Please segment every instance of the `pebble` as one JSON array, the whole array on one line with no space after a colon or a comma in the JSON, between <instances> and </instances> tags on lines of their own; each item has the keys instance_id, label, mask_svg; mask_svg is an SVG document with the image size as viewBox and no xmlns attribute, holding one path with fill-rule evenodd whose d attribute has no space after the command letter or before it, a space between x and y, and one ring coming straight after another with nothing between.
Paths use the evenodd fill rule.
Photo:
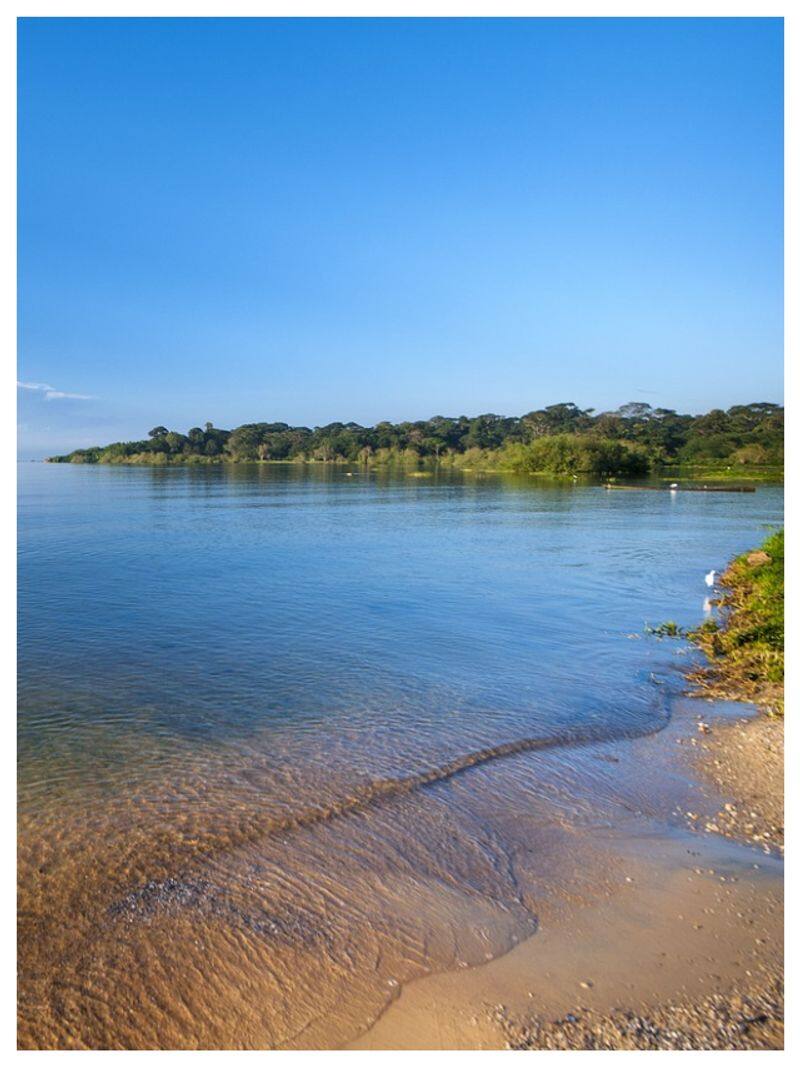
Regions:
<instances>
[{"instance_id":1,"label":"pebble","mask_svg":"<svg viewBox=\"0 0 800 1066\"><path fill-rule=\"evenodd\" d=\"M558 1019L549 1020L539 1017L516 1020L504 1019L508 1047L514 1049L595 1050L737 1050L778 1048L783 1046L783 990L781 981L775 980L756 993L711 994L698 1001L670 1003L648 1015L617 1007L607 1016L598 1016L589 1011L580 1017L571 1012Z\"/></svg>"}]
</instances>

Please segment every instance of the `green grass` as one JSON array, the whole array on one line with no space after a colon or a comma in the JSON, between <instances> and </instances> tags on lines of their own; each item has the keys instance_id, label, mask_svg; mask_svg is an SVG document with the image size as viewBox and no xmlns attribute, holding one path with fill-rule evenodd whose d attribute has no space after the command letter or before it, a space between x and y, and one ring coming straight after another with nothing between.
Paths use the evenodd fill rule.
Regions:
<instances>
[{"instance_id":1,"label":"green grass","mask_svg":"<svg viewBox=\"0 0 800 1066\"><path fill-rule=\"evenodd\" d=\"M783 714L784 654L784 531L780 530L768 537L758 552L747 553L734 560L722 576L721 624L712 621L704 624L690 634L690 639L705 652L710 661L710 667L692 676L712 695L742 699L761 704L774 713Z\"/></svg>"}]
</instances>

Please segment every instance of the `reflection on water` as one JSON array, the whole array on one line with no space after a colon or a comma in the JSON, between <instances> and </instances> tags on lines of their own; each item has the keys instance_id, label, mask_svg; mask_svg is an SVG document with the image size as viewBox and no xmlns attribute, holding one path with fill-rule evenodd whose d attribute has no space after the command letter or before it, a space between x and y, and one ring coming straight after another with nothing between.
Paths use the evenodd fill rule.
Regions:
<instances>
[{"instance_id":1,"label":"reflection on water","mask_svg":"<svg viewBox=\"0 0 800 1066\"><path fill-rule=\"evenodd\" d=\"M584 873L571 867L565 833L599 824L606 802L648 809L648 782L621 781L617 763L595 757L596 742L651 732L666 720L670 679L675 673L674 645L638 639L646 622L696 623L705 572L761 539L764 524L781 520L782 490L764 485L755 495L608 493L598 488L446 473L423 479L286 465L151 469L26 465L21 468L19 725L20 1037L23 1046L162 1047L331 1046L366 1024L407 979L434 968L480 962L533 931L540 900L563 880L575 891Z\"/></svg>"}]
</instances>

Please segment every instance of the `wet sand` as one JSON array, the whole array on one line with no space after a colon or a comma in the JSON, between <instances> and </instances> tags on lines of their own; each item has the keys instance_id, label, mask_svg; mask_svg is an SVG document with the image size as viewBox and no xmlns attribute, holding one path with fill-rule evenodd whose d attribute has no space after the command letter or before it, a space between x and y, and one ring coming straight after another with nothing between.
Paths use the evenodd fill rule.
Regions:
<instances>
[{"instance_id":1,"label":"wet sand","mask_svg":"<svg viewBox=\"0 0 800 1066\"><path fill-rule=\"evenodd\" d=\"M471 1048L517 1046L628 1046L618 1011L633 1014L636 1039L649 1039L660 1024L689 1046L733 1046L736 1009L766 1017L735 1038L773 1047L780 1039L782 863L778 849L760 839L744 842L709 827L745 804L726 783L737 756L752 762L762 746L771 771L743 786L747 811L759 811L758 782L781 786L775 767L782 757L770 722L768 746L758 744L762 720L742 724L742 709L678 699L666 729L645 736L562 747L522 745L444 776L426 774L416 789L395 789L381 803L328 804L336 818L265 815L263 772L252 766L246 786L204 764L201 795L182 785L192 801L169 837L162 828L166 798L151 791L133 823L124 797L95 810L96 824L71 826L68 810L52 811L52 834L25 834L21 871L35 871L21 900L20 1047L196 1048Z\"/></svg>"},{"instance_id":2,"label":"wet sand","mask_svg":"<svg viewBox=\"0 0 800 1066\"><path fill-rule=\"evenodd\" d=\"M580 1048L631 1049L779 1048L783 1046L783 889L781 851L783 825L783 721L716 714L715 705L695 703L682 720L657 737L636 742L639 756L658 762L666 754L676 773L688 772L700 779L691 805L671 812L680 823L671 830L630 833L611 828L595 857L598 877L593 898L562 898L541 911L539 931L501 958L464 972L433 975L410 983L370 1029L349 1046L355 1049Z\"/></svg>"}]
</instances>

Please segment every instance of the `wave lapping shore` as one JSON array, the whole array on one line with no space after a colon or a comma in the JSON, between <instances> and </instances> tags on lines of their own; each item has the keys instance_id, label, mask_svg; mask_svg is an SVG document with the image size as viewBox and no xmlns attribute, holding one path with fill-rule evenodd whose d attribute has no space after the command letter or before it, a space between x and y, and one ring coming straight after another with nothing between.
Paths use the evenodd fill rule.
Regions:
<instances>
[{"instance_id":1,"label":"wave lapping shore","mask_svg":"<svg viewBox=\"0 0 800 1066\"><path fill-rule=\"evenodd\" d=\"M417 982L355 1046L366 1048L476 1047L548 1050L752 1050L784 1047L783 932L784 745L783 696L783 531L771 535L760 550L738 557L722 577L722 620L700 630L694 641L709 654L710 666L689 674L709 705L701 715L686 701L682 715L663 734L633 743L628 757L687 774L694 783L688 803L676 803L672 813L680 834L659 830L626 834L621 824L609 829L602 857L616 856L627 872L585 907L563 902L530 939L503 958L453 981L448 974ZM747 704L716 702L714 696L756 698L764 710L754 714Z\"/></svg>"},{"instance_id":2,"label":"wave lapping shore","mask_svg":"<svg viewBox=\"0 0 800 1066\"><path fill-rule=\"evenodd\" d=\"M704 713L704 742L692 745L699 719L687 700L677 722L656 736L625 744L622 758L647 761L655 776L666 768L694 782L690 810L674 808L676 832L618 821L584 857L608 872L598 879L593 900L564 899L543 913L538 933L501 958L468 972L432 976L411 984L354 1048L489 1048L591 1050L780 1049L783 1045L783 915L782 862L777 848L764 850L761 839L734 837L711 827L732 804L752 817L757 826L774 817L782 802L782 777L776 770L783 728L781 720ZM757 778L761 785L741 787Z\"/></svg>"}]
</instances>

